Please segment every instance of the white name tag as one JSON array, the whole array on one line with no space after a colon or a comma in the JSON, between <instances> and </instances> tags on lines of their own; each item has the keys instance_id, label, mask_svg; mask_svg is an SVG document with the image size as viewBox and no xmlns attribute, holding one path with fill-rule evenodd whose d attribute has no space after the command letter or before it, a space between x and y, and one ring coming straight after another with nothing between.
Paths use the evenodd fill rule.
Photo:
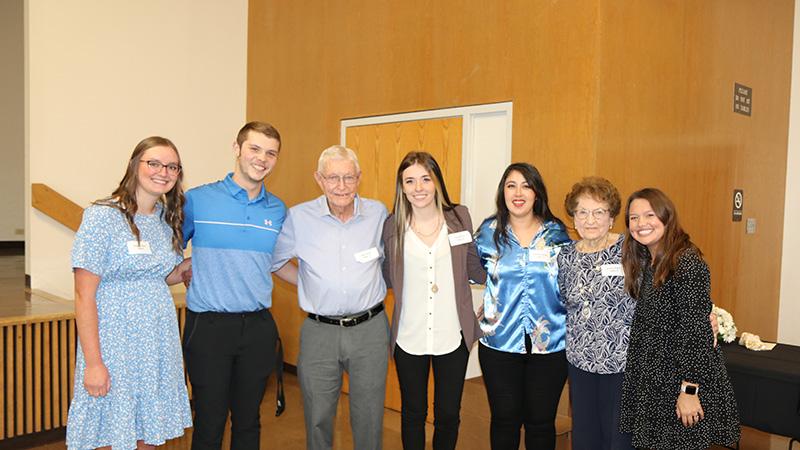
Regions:
<instances>
[{"instance_id":1,"label":"white name tag","mask_svg":"<svg viewBox=\"0 0 800 450\"><path fill-rule=\"evenodd\" d=\"M551 258L550 249L546 248L544 249L529 249L529 262L550 262Z\"/></svg>"},{"instance_id":2,"label":"white name tag","mask_svg":"<svg viewBox=\"0 0 800 450\"><path fill-rule=\"evenodd\" d=\"M375 247L371 248L354 254L355 260L360 263L366 263L374 260L379 258L380 256L378 249Z\"/></svg>"},{"instance_id":3,"label":"white name tag","mask_svg":"<svg viewBox=\"0 0 800 450\"><path fill-rule=\"evenodd\" d=\"M132 241L127 241L128 252L130 255L141 254L152 254L149 242L145 241L138 242L134 240Z\"/></svg>"},{"instance_id":4,"label":"white name tag","mask_svg":"<svg viewBox=\"0 0 800 450\"><path fill-rule=\"evenodd\" d=\"M472 242L472 236L470 232L465 230L460 232L454 233L448 235L449 242L451 247L460 245Z\"/></svg>"},{"instance_id":5,"label":"white name tag","mask_svg":"<svg viewBox=\"0 0 800 450\"><path fill-rule=\"evenodd\" d=\"M623 268L621 264L603 264L601 267L601 272L602 276L609 277L613 277L624 276L624 272Z\"/></svg>"}]
</instances>

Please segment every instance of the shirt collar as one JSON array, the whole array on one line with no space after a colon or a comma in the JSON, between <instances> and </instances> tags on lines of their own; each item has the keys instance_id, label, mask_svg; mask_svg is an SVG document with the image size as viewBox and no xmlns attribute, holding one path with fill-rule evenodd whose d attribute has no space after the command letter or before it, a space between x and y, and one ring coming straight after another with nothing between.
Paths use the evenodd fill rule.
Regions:
<instances>
[{"instance_id":1,"label":"shirt collar","mask_svg":"<svg viewBox=\"0 0 800 450\"><path fill-rule=\"evenodd\" d=\"M265 187L262 182L260 193L253 199L250 201L247 191L236 183L233 179L233 172L229 172L223 181L223 183L231 195L235 198L245 199L248 203L253 203L257 202L261 200L266 200L266 191Z\"/></svg>"},{"instance_id":2,"label":"shirt collar","mask_svg":"<svg viewBox=\"0 0 800 450\"><path fill-rule=\"evenodd\" d=\"M317 202L319 217L330 216L337 220L340 220L332 214L328 205L326 196L324 194L317 198ZM354 212L351 221L356 219L361 216L360 205L360 197L357 193L354 199Z\"/></svg>"}]
</instances>

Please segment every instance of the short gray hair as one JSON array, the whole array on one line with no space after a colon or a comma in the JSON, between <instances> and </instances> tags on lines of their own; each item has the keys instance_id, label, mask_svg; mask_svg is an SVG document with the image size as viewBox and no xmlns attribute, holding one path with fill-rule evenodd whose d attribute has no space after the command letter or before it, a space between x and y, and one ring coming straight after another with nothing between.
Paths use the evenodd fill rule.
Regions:
<instances>
[{"instance_id":1,"label":"short gray hair","mask_svg":"<svg viewBox=\"0 0 800 450\"><path fill-rule=\"evenodd\" d=\"M318 172L322 173L327 162L331 160L349 160L353 162L355 166L356 172L360 172L360 167L357 156L353 150L341 145L334 145L325 149L321 154L318 161Z\"/></svg>"}]
</instances>

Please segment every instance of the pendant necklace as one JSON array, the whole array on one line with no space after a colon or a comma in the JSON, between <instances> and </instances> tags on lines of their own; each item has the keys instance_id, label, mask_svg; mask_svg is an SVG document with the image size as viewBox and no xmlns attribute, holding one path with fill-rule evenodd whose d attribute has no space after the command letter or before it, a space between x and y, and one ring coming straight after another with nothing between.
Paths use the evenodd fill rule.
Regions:
<instances>
[{"instance_id":1,"label":"pendant necklace","mask_svg":"<svg viewBox=\"0 0 800 450\"><path fill-rule=\"evenodd\" d=\"M419 236L426 238L428 238L432 236L436 233L440 231L442 223L442 216L438 216L436 224L431 232L426 234L419 231L415 225L415 221L412 220L411 225L412 230ZM435 294L437 293L439 289L437 284L434 280L430 288L431 292ZM435 272L434 277L435 279Z\"/></svg>"}]
</instances>

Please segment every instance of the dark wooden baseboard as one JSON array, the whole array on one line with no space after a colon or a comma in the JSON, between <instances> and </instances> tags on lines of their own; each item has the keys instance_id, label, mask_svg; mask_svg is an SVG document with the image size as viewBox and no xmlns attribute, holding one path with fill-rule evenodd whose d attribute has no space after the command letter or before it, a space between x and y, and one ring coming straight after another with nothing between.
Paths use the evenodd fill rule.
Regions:
<instances>
[{"instance_id":1,"label":"dark wooden baseboard","mask_svg":"<svg viewBox=\"0 0 800 450\"><path fill-rule=\"evenodd\" d=\"M4 256L17 255L24 255L25 244L24 241L0 241L0 255Z\"/></svg>"},{"instance_id":2,"label":"dark wooden baseboard","mask_svg":"<svg viewBox=\"0 0 800 450\"><path fill-rule=\"evenodd\" d=\"M9 450L24 449L41 446L47 444L61 441L62 443L65 439L66 433L66 427L61 427L55 429L43 431L36 433L28 434L17 437L1 440L0 441L0 450Z\"/></svg>"}]
</instances>

